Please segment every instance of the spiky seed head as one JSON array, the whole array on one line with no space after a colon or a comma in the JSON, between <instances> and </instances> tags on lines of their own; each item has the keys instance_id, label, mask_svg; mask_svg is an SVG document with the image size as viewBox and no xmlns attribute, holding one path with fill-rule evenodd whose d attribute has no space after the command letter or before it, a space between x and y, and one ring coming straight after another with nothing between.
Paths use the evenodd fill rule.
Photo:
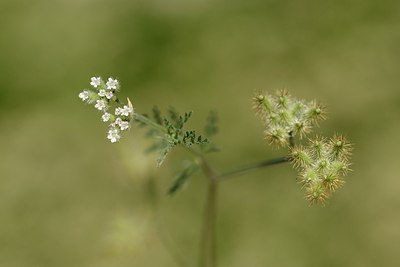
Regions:
<instances>
[{"instance_id":1,"label":"spiky seed head","mask_svg":"<svg viewBox=\"0 0 400 267\"><path fill-rule=\"evenodd\" d=\"M335 161L331 163L330 168L332 171L333 172L343 176L348 174L351 170L349 167L350 163L346 160L344 161Z\"/></svg>"},{"instance_id":2,"label":"spiky seed head","mask_svg":"<svg viewBox=\"0 0 400 267\"><path fill-rule=\"evenodd\" d=\"M283 128L278 126L279 127L275 127L266 131L265 132L265 138L269 144L277 147L281 147L287 145L288 139L288 133Z\"/></svg>"},{"instance_id":3,"label":"spiky seed head","mask_svg":"<svg viewBox=\"0 0 400 267\"><path fill-rule=\"evenodd\" d=\"M341 154L335 158L332 155L332 149L335 143L339 147L345 146L348 151L351 150L351 145L346 146L344 145L349 143L342 138L334 137L329 140L320 136L318 136L313 139L309 139L309 144L306 146L295 146L290 151L290 160L295 168L299 171L299 181L306 190L306 197L312 204L325 201L336 189L343 185L344 181L343 177L349 172L349 157L340 156Z\"/></svg>"},{"instance_id":4,"label":"spiky seed head","mask_svg":"<svg viewBox=\"0 0 400 267\"><path fill-rule=\"evenodd\" d=\"M316 166L315 166L317 170L322 171L324 171L328 169L329 165L330 164L328 159L324 158L322 158L316 161Z\"/></svg>"},{"instance_id":5,"label":"spiky seed head","mask_svg":"<svg viewBox=\"0 0 400 267\"><path fill-rule=\"evenodd\" d=\"M296 169L304 169L308 167L312 164L312 158L308 149L300 145L292 147L289 154L290 156L290 160Z\"/></svg>"},{"instance_id":6,"label":"spiky seed head","mask_svg":"<svg viewBox=\"0 0 400 267\"><path fill-rule=\"evenodd\" d=\"M286 125L290 123L291 119L292 119L290 115L286 109L283 109L279 110L278 114L280 121L283 124L281 125Z\"/></svg>"},{"instance_id":7,"label":"spiky seed head","mask_svg":"<svg viewBox=\"0 0 400 267\"><path fill-rule=\"evenodd\" d=\"M266 118L267 113L272 111L273 109L274 103L273 99L269 96L261 92L257 92L253 98L252 97L252 101L253 105L252 106L255 111L257 116L263 120L267 119Z\"/></svg>"},{"instance_id":8,"label":"spiky seed head","mask_svg":"<svg viewBox=\"0 0 400 267\"><path fill-rule=\"evenodd\" d=\"M328 197L329 197L329 193L325 187L324 187L322 182L320 180L310 184L312 185L310 185L306 190L306 198L309 200L310 204L315 204L319 203L324 204Z\"/></svg>"},{"instance_id":9,"label":"spiky seed head","mask_svg":"<svg viewBox=\"0 0 400 267\"><path fill-rule=\"evenodd\" d=\"M310 145L314 154L315 157L318 158L322 158L326 152L326 138L317 135L315 138L311 139L309 139Z\"/></svg>"},{"instance_id":10,"label":"spiky seed head","mask_svg":"<svg viewBox=\"0 0 400 267\"><path fill-rule=\"evenodd\" d=\"M311 101L307 106L308 106L306 113L306 115L307 119L311 120L314 124L318 125L319 121L322 121L326 119L326 107L323 105L315 101Z\"/></svg>"},{"instance_id":11,"label":"spiky seed head","mask_svg":"<svg viewBox=\"0 0 400 267\"><path fill-rule=\"evenodd\" d=\"M323 181L324 185L329 191L333 192L344 184L344 181L342 177L338 176L338 174L337 173L329 172L323 176Z\"/></svg>"},{"instance_id":12,"label":"spiky seed head","mask_svg":"<svg viewBox=\"0 0 400 267\"><path fill-rule=\"evenodd\" d=\"M332 158L335 159L346 159L351 156L352 150L352 146L343 135L341 135L335 134L330 140L329 144Z\"/></svg>"},{"instance_id":13,"label":"spiky seed head","mask_svg":"<svg viewBox=\"0 0 400 267\"><path fill-rule=\"evenodd\" d=\"M296 100L295 102L294 100L293 106L291 112L292 113L291 115L298 118L302 116L305 108L304 103L300 100Z\"/></svg>"},{"instance_id":14,"label":"spiky seed head","mask_svg":"<svg viewBox=\"0 0 400 267\"><path fill-rule=\"evenodd\" d=\"M310 132L313 126L317 126L319 121L325 118L325 107L313 101L306 103L302 100L296 99L289 94L287 90L282 89L277 91L275 95L257 92L253 99L253 107L256 113L262 120L265 124L267 133L272 136L274 140L278 139L273 134L273 129L278 127L285 129L287 138L294 138L298 135L301 139ZM284 146L291 144L290 139L284 142L278 138L279 142L273 141L272 143ZM272 138L266 138L270 143Z\"/></svg>"},{"instance_id":15,"label":"spiky seed head","mask_svg":"<svg viewBox=\"0 0 400 267\"><path fill-rule=\"evenodd\" d=\"M298 175L299 183L302 184L302 187L310 186L309 185L318 179L318 173L316 170L309 168L307 168L300 172L299 177Z\"/></svg>"},{"instance_id":16,"label":"spiky seed head","mask_svg":"<svg viewBox=\"0 0 400 267\"><path fill-rule=\"evenodd\" d=\"M286 89L281 89L276 92L276 93L278 101L277 102L279 107L286 108L288 108L292 101L291 100L291 96Z\"/></svg>"},{"instance_id":17,"label":"spiky seed head","mask_svg":"<svg viewBox=\"0 0 400 267\"><path fill-rule=\"evenodd\" d=\"M296 136L302 138L311 132L312 128L318 125L319 122L326 119L326 107L315 101L306 102L293 97L284 89L277 91L274 95L263 93L257 93L253 98L253 106L257 113L265 124L266 128L265 133L265 138L269 144L279 147L290 146L289 158L294 167L299 171L299 175L298 179L306 191L306 197L313 203L324 202L329 196L334 191L344 183L343 177L350 171L349 166L349 161L351 154L352 147L342 135L335 135L329 140L321 136L317 136L309 140L309 145L305 146L297 146L293 145L293 141Z\"/></svg>"},{"instance_id":18,"label":"spiky seed head","mask_svg":"<svg viewBox=\"0 0 400 267\"><path fill-rule=\"evenodd\" d=\"M293 125L293 135L299 135L301 139L309 133L310 133L312 127L311 126L309 123L310 122L304 121L296 120Z\"/></svg>"}]
</instances>

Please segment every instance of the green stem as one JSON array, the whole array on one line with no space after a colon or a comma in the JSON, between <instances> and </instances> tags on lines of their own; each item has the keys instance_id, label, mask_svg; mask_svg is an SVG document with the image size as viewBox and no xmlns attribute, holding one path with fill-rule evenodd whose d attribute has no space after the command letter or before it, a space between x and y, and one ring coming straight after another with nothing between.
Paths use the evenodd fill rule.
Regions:
<instances>
[{"instance_id":1,"label":"green stem","mask_svg":"<svg viewBox=\"0 0 400 267\"><path fill-rule=\"evenodd\" d=\"M159 210L159 202L157 188L156 184L155 177L151 176L146 180L147 197L150 203L151 207L151 211L152 221L154 224L154 228L156 232L158 240L164 248L166 252L170 255L171 259L175 262L177 266L183 267L187 266L184 260L184 255L178 248L175 241L170 235L170 233L165 229L166 227L163 219Z\"/></svg>"},{"instance_id":2,"label":"green stem","mask_svg":"<svg viewBox=\"0 0 400 267\"><path fill-rule=\"evenodd\" d=\"M216 177L219 181L224 180L225 180L234 176L237 176L245 174L249 172L257 170L266 167L282 163L288 162L290 158L286 157L280 157L273 159L264 161L248 166L233 170L222 173Z\"/></svg>"},{"instance_id":3,"label":"green stem","mask_svg":"<svg viewBox=\"0 0 400 267\"><path fill-rule=\"evenodd\" d=\"M159 123L154 122L148 118L140 114L136 113L135 112L134 118L138 121L139 121L156 129L162 132L167 132L165 128L161 125L157 124Z\"/></svg>"},{"instance_id":4,"label":"green stem","mask_svg":"<svg viewBox=\"0 0 400 267\"><path fill-rule=\"evenodd\" d=\"M200 250L199 267L215 267L217 259L216 250L216 232L217 204L217 193L218 189L217 178L216 180L217 175L209 165L205 158L201 157L202 161L201 166L203 172L207 178L208 185L207 186L207 194L205 206L204 215L203 227L200 246Z\"/></svg>"},{"instance_id":5,"label":"green stem","mask_svg":"<svg viewBox=\"0 0 400 267\"><path fill-rule=\"evenodd\" d=\"M201 167L203 172L207 179L207 193L204 214L203 228L201 237L200 250L199 267L216 267L217 258L216 247L216 232L217 202L218 182L227 178L240 175L269 166L289 161L288 157L282 157L257 163L253 165L230 171L218 175L211 167L205 158L203 154L190 147L184 146L187 150L201 160ZM167 133L167 130L163 126L140 114L136 113L134 119L156 129L162 133Z\"/></svg>"}]
</instances>

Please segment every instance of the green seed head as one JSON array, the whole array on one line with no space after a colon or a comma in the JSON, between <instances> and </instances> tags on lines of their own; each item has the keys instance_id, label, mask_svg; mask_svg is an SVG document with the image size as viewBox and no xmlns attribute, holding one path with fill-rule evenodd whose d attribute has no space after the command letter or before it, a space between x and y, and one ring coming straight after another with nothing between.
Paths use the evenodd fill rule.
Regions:
<instances>
[{"instance_id":1,"label":"green seed head","mask_svg":"<svg viewBox=\"0 0 400 267\"><path fill-rule=\"evenodd\" d=\"M272 129L280 127L286 130L286 138L293 138L297 136L301 139L305 136L310 133L313 127L318 125L318 121L319 121L325 118L325 110L323 106L314 101L307 103L304 101L291 96L286 90L282 89L277 91L275 94L257 93L253 98L253 107L258 115L265 124L266 129L266 133L271 133ZM278 146L286 146L290 144L289 140L285 141L275 136L275 138L266 137L268 142Z\"/></svg>"}]
</instances>

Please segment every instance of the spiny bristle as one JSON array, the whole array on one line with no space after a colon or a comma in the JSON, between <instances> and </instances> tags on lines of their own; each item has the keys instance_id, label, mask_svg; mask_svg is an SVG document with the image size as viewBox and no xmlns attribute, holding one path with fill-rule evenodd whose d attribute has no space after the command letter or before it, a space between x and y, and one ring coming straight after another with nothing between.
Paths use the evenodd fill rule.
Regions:
<instances>
[{"instance_id":1,"label":"spiny bristle","mask_svg":"<svg viewBox=\"0 0 400 267\"><path fill-rule=\"evenodd\" d=\"M318 125L319 121L327 120L326 119L326 114L327 114L326 110L326 106L323 105L315 101L311 101L308 105L308 109L306 113L307 118L311 120L313 124Z\"/></svg>"},{"instance_id":2,"label":"spiny bristle","mask_svg":"<svg viewBox=\"0 0 400 267\"><path fill-rule=\"evenodd\" d=\"M332 158L336 159L341 158L345 160L346 160L351 156L353 148L352 143L351 145L343 135L336 134L330 139L329 144Z\"/></svg>"},{"instance_id":3,"label":"spiny bristle","mask_svg":"<svg viewBox=\"0 0 400 267\"><path fill-rule=\"evenodd\" d=\"M315 184L313 185L307 189L306 193L306 197L310 204L317 204L319 203L324 204L326 200L327 200L329 196L329 192L321 185L323 184Z\"/></svg>"},{"instance_id":4,"label":"spiny bristle","mask_svg":"<svg viewBox=\"0 0 400 267\"><path fill-rule=\"evenodd\" d=\"M299 172L299 181L303 188L305 188L307 198L313 204L325 201L329 196L333 192L344 184L344 180L343 177L350 171L349 166L349 157L339 156L335 158L331 155L333 150L332 148L334 143L339 147L345 147L350 151L350 147L345 145L349 143L341 136L335 135L332 139L328 139L321 136L318 136L313 139L309 139L309 143L308 146L301 146L297 145L290 150L290 160L293 165Z\"/></svg>"},{"instance_id":5,"label":"spiny bristle","mask_svg":"<svg viewBox=\"0 0 400 267\"><path fill-rule=\"evenodd\" d=\"M278 127L265 131L265 138L270 145L273 145L278 147L280 146L284 146L287 144L288 140L288 135L286 131L282 128L281 127Z\"/></svg>"},{"instance_id":6,"label":"spiny bristle","mask_svg":"<svg viewBox=\"0 0 400 267\"><path fill-rule=\"evenodd\" d=\"M292 147L289 154L290 156L290 160L295 168L298 169L303 169L311 165L312 161L312 160L311 156L309 152L305 147L299 145Z\"/></svg>"},{"instance_id":7,"label":"spiny bristle","mask_svg":"<svg viewBox=\"0 0 400 267\"><path fill-rule=\"evenodd\" d=\"M276 91L277 101L279 107L287 108L291 105L292 99L291 101L291 96L286 89L281 89Z\"/></svg>"},{"instance_id":8,"label":"spiny bristle","mask_svg":"<svg viewBox=\"0 0 400 267\"><path fill-rule=\"evenodd\" d=\"M342 177L337 176L333 175L332 176L328 175L324 177L324 185L329 191L333 192L340 187L345 183Z\"/></svg>"},{"instance_id":9,"label":"spiny bristle","mask_svg":"<svg viewBox=\"0 0 400 267\"><path fill-rule=\"evenodd\" d=\"M315 170L311 169L308 169L301 171L298 177L299 183L302 184L302 188L309 186L311 183L318 179L318 174Z\"/></svg>"}]
</instances>

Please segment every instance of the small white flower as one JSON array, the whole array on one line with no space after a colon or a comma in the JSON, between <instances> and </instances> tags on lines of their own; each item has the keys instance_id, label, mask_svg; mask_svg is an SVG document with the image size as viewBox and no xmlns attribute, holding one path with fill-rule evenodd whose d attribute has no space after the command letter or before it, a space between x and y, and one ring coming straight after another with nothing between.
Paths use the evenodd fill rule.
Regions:
<instances>
[{"instance_id":1,"label":"small white flower","mask_svg":"<svg viewBox=\"0 0 400 267\"><path fill-rule=\"evenodd\" d=\"M105 111L107 108L106 104L104 100L97 100L95 106L95 108L101 111Z\"/></svg>"},{"instance_id":2,"label":"small white flower","mask_svg":"<svg viewBox=\"0 0 400 267\"><path fill-rule=\"evenodd\" d=\"M115 127L115 125L119 126L120 130L124 131L125 130L129 129L130 126L128 121L124 121L120 118L117 118L115 121L113 126Z\"/></svg>"},{"instance_id":3,"label":"small white flower","mask_svg":"<svg viewBox=\"0 0 400 267\"><path fill-rule=\"evenodd\" d=\"M91 79L90 86L91 84L94 88L98 88L96 87L100 86L101 82L101 78L99 77L92 77Z\"/></svg>"},{"instance_id":4,"label":"small white flower","mask_svg":"<svg viewBox=\"0 0 400 267\"><path fill-rule=\"evenodd\" d=\"M107 99L111 99L113 96L113 92L111 91L107 91L105 94L105 95Z\"/></svg>"},{"instance_id":5,"label":"small white flower","mask_svg":"<svg viewBox=\"0 0 400 267\"><path fill-rule=\"evenodd\" d=\"M117 79L109 78L108 79L108 80L106 84L108 90L116 90L119 84L119 83Z\"/></svg>"},{"instance_id":6,"label":"small white flower","mask_svg":"<svg viewBox=\"0 0 400 267\"><path fill-rule=\"evenodd\" d=\"M126 105L124 105L123 109L121 111L121 115L126 116L128 116L133 113L133 108L130 107Z\"/></svg>"},{"instance_id":7,"label":"small white flower","mask_svg":"<svg viewBox=\"0 0 400 267\"><path fill-rule=\"evenodd\" d=\"M119 125L121 130L123 131L129 129L130 125L129 126L129 122L125 121L122 121Z\"/></svg>"},{"instance_id":8,"label":"small white flower","mask_svg":"<svg viewBox=\"0 0 400 267\"><path fill-rule=\"evenodd\" d=\"M98 94L101 98L102 97L106 96L106 91L104 89L100 89L102 90L99 90Z\"/></svg>"},{"instance_id":9,"label":"small white flower","mask_svg":"<svg viewBox=\"0 0 400 267\"><path fill-rule=\"evenodd\" d=\"M83 100L81 101L87 101L89 97L89 91L85 90L83 92L79 93L79 98Z\"/></svg>"},{"instance_id":10,"label":"small white flower","mask_svg":"<svg viewBox=\"0 0 400 267\"><path fill-rule=\"evenodd\" d=\"M111 116L112 115L108 113L104 113L102 116L103 123L104 122L106 122L110 120Z\"/></svg>"},{"instance_id":11,"label":"small white flower","mask_svg":"<svg viewBox=\"0 0 400 267\"><path fill-rule=\"evenodd\" d=\"M115 115L118 115L116 116L121 115L123 109L121 107L117 107L115 110Z\"/></svg>"},{"instance_id":12,"label":"small white flower","mask_svg":"<svg viewBox=\"0 0 400 267\"><path fill-rule=\"evenodd\" d=\"M110 128L108 132L107 138L112 142L110 143L114 143L118 141L121 137L119 133L119 130L116 128Z\"/></svg>"},{"instance_id":13,"label":"small white flower","mask_svg":"<svg viewBox=\"0 0 400 267\"><path fill-rule=\"evenodd\" d=\"M115 110L115 115L130 116L128 115L133 114L133 108L130 107L126 105L124 105L123 108L119 107L118 106Z\"/></svg>"},{"instance_id":14,"label":"small white flower","mask_svg":"<svg viewBox=\"0 0 400 267\"><path fill-rule=\"evenodd\" d=\"M119 125L122 121L122 119L120 118L116 118L113 126L118 125L119 127Z\"/></svg>"}]
</instances>

